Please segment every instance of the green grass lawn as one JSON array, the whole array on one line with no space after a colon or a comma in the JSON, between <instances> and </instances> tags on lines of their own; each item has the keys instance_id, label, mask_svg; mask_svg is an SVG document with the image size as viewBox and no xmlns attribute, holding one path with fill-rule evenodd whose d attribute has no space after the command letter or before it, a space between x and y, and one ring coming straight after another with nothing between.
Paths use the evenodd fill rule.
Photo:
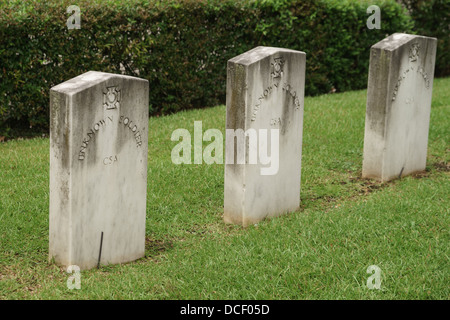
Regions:
<instances>
[{"instance_id":1,"label":"green grass lawn","mask_svg":"<svg viewBox=\"0 0 450 320\"><path fill-rule=\"evenodd\" d=\"M203 130L217 128L224 132L226 110L224 106L178 113L170 116L150 119L146 235L147 241L145 258L123 265L114 265L81 272L81 290L69 290L65 284L69 276L62 268L48 262L49 172L49 138L38 138L0 143L0 299L449 299L449 224L450 78L434 81L427 168L424 173L383 184L361 178L366 90L306 98L305 103L300 210L244 228L223 223L224 165L174 165L171 161L171 150L177 143L170 140L172 130L185 127L192 133L195 120L203 120ZM369 290L366 285L369 265L376 265L382 269L381 290Z\"/></svg>"}]
</instances>

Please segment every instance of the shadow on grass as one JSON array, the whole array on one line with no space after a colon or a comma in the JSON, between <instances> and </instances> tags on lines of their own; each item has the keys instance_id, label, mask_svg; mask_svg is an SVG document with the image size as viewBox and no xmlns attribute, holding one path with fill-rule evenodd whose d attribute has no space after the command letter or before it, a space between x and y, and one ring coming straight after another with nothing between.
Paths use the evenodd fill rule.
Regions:
<instances>
[{"instance_id":1,"label":"shadow on grass","mask_svg":"<svg viewBox=\"0 0 450 320\"><path fill-rule=\"evenodd\" d=\"M146 237L145 252L145 258L148 259L153 259L170 250L173 249L173 241L169 240L162 240L152 239L148 237Z\"/></svg>"},{"instance_id":2,"label":"shadow on grass","mask_svg":"<svg viewBox=\"0 0 450 320\"><path fill-rule=\"evenodd\" d=\"M323 195L312 197L304 197L301 202L300 209L301 210L308 208L311 203L328 206L337 203L338 201L350 198L356 199L362 196L367 196L376 191L384 189L395 184L399 181L406 178L419 179L431 177L434 173L443 172L450 172L450 164L440 159L439 161L428 163L424 171L416 172L409 175L396 178L388 181L382 182L375 179L367 178L362 178L362 174L360 170L356 172L356 176L349 177L348 180L343 180L332 182L332 184L345 185L352 185L354 189L349 188L350 193L346 193L340 196L327 195Z\"/></svg>"}]
</instances>

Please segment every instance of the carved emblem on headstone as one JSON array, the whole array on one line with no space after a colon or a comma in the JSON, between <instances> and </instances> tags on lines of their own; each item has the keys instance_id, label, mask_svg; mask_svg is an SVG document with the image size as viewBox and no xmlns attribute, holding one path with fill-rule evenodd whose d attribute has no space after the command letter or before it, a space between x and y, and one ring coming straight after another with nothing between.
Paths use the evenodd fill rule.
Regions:
<instances>
[{"instance_id":1,"label":"carved emblem on headstone","mask_svg":"<svg viewBox=\"0 0 450 320\"><path fill-rule=\"evenodd\" d=\"M409 58L410 62L416 62L419 56L419 51L420 47L418 43L415 43L411 45L409 53Z\"/></svg>"},{"instance_id":2,"label":"carved emblem on headstone","mask_svg":"<svg viewBox=\"0 0 450 320\"><path fill-rule=\"evenodd\" d=\"M103 92L104 96L103 98L103 102L104 108L105 106L107 110L112 109L116 109L121 106L120 105L121 92L119 88L117 87L108 87L106 92Z\"/></svg>"},{"instance_id":3,"label":"carved emblem on headstone","mask_svg":"<svg viewBox=\"0 0 450 320\"><path fill-rule=\"evenodd\" d=\"M274 58L274 63L270 64L272 65L272 72L271 74L273 78L278 78L282 76L283 72L284 59L281 57L277 58Z\"/></svg>"}]
</instances>

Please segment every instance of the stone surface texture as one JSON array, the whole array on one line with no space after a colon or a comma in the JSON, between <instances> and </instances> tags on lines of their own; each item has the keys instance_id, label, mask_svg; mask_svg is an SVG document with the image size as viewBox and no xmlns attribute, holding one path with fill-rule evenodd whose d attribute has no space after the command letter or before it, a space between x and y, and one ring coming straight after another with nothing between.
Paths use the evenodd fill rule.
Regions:
<instances>
[{"instance_id":1,"label":"stone surface texture","mask_svg":"<svg viewBox=\"0 0 450 320\"><path fill-rule=\"evenodd\" d=\"M141 257L145 254L145 232L148 140L148 81L134 77L90 71L56 86L51 89L50 96L50 204L49 235L49 259L63 266L76 265L83 269L88 269L97 266L101 248L101 265L130 262Z\"/></svg>"}]
</instances>

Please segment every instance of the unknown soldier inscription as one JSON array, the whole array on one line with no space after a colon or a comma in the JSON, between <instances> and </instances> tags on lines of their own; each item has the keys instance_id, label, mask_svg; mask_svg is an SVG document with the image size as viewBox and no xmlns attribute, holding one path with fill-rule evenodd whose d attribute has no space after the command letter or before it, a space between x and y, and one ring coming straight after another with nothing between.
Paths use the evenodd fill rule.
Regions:
<instances>
[{"instance_id":1,"label":"unknown soldier inscription","mask_svg":"<svg viewBox=\"0 0 450 320\"><path fill-rule=\"evenodd\" d=\"M143 256L145 252L145 229L147 173L148 133L148 81L133 77L91 71L51 88L50 99L50 215L49 257L62 266L77 265L82 269L89 269L99 264L122 263L134 260Z\"/></svg>"},{"instance_id":2,"label":"unknown soldier inscription","mask_svg":"<svg viewBox=\"0 0 450 320\"><path fill-rule=\"evenodd\" d=\"M364 146L363 177L374 178L385 181L424 170L426 166L427 149L436 49L437 42L435 38L396 33L372 46L371 51L368 86L365 131Z\"/></svg>"}]
</instances>

